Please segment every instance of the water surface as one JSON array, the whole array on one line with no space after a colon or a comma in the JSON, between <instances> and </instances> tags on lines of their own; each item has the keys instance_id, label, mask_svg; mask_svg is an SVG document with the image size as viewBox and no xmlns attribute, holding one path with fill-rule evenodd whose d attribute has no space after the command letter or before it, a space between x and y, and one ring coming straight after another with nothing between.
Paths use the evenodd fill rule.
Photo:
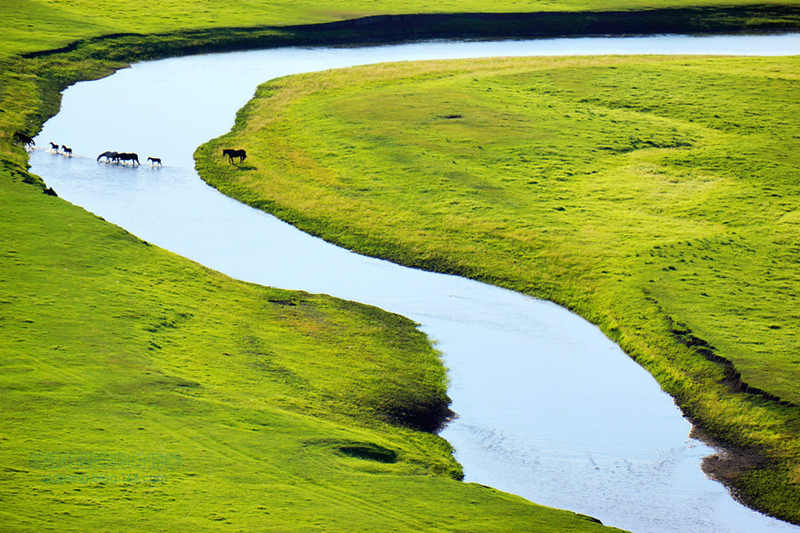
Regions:
<instances>
[{"instance_id":1,"label":"water surface","mask_svg":"<svg viewBox=\"0 0 800 533\"><path fill-rule=\"evenodd\" d=\"M289 48L186 57L138 64L102 80L77 84L64 92L62 111L45 125L37 146L53 141L71 146L77 156L70 159L39 150L31 154L32 169L62 196L143 238L234 277L266 285L324 293L370 304L413 318L436 343L450 372L452 407L459 415L441 434L453 444L468 480L493 486L541 503L595 516L607 524L642 532L719 532L800 531L795 527L763 516L736 503L723 486L703 476L699 461L714 450L689 437L690 425L654 380L590 323L553 304L466 279L415 270L355 254L305 234L271 216L238 203L204 184L193 170L192 154L196 146L230 129L236 111L252 96L257 83L287 74L386 61L491 56L651 53L775 55L800 53L799 36L599 38L485 42L435 42L359 48ZM165 168L128 168L95 163L96 155L107 150L138 152L143 162L147 156L162 157Z\"/></svg>"}]
</instances>

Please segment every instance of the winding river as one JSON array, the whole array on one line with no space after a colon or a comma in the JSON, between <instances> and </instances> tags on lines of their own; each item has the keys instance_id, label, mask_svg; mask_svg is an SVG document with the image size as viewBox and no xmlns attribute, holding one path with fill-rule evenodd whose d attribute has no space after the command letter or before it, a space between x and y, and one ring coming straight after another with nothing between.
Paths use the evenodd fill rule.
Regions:
<instances>
[{"instance_id":1,"label":"winding river","mask_svg":"<svg viewBox=\"0 0 800 533\"><path fill-rule=\"evenodd\" d=\"M449 369L452 408L460 415L441 432L453 445L468 481L490 485L540 503L594 516L611 525L639 532L717 532L800 531L795 527L752 511L734 501L724 487L703 475L699 462L714 450L689 437L690 425L654 380L590 323L551 303L462 278L425 272L355 254L308 235L264 213L238 203L206 185L194 172L192 155L195 147L231 128L236 110L250 98L257 84L268 79L294 73L388 61L492 56L655 53L771 55L800 54L799 35L780 36L597 38L485 42L434 42L358 48L287 48L185 57L137 64L103 80L80 83L65 91L60 113L48 122L36 140L39 147L53 141L73 147L75 157L67 158L42 151L31 153L31 168L63 197L151 242L234 277L266 285L323 293L371 304L412 318L437 344ZM95 163L96 155L109 149L162 157L164 168L127 168Z\"/></svg>"}]
</instances>

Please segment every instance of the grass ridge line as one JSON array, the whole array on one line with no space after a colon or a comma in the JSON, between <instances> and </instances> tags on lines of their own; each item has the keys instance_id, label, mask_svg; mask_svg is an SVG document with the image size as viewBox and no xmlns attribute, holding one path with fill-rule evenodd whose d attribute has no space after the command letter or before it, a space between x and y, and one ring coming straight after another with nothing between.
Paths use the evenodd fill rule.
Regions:
<instances>
[{"instance_id":1,"label":"grass ridge line","mask_svg":"<svg viewBox=\"0 0 800 533\"><path fill-rule=\"evenodd\" d=\"M800 6L788 4L757 4L752 6L665 8L602 11L547 11L504 13L492 12L376 15L323 23L291 25L232 26L223 28L197 29L151 34L125 32L102 35L73 41L62 47L21 53L20 57L28 59L72 52L84 45L115 39L138 38L152 45L127 57L131 60L180 54L249 49L255 47L286 46L300 44L352 44L416 40L428 38L486 38L559 37L613 35L644 35L666 33L711 34L732 33L777 33L800 29ZM164 48L155 45L157 41L166 38L183 38L200 41Z\"/></svg>"}]
</instances>

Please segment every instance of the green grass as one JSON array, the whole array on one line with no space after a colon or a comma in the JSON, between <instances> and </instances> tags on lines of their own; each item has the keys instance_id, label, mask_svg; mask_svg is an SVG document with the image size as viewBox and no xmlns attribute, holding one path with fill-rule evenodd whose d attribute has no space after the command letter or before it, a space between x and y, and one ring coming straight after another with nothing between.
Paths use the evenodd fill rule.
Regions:
<instances>
[{"instance_id":1,"label":"green grass","mask_svg":"<svg viewBox=\"0 0 800 533\"><path fill-rule=\"evenodd\" d=\"M0 519L3 531L176 530L336 530L343 531L490 530L598 531L604 528L572 513L547 509L488 488L456 481L461 471L443 438L411 428L447 406L444 370L436 352L409 320L377 309L324 296L278 290L239 282L148 244L82 210L26 184L0 180L3 215L0 219L0 405L3 415L0 430Z\"/></svg>"},{"instance_id":2,"label":"green grass","mask_svg":"<svg viewBox=\"0 0 800 533\"><path fill-rule=\"evenodd\" d=\"M756 8L737 23L745 27L769 22L776 23L791 21L797 27L797 2L782 0L552 0L506 0L490 2L475 0L450 0L434 3L423 0L400 1L332 0L321 1L257 0L222 2L215 0L167 0L158 3L157 7L135 0L74 0L67 2L60 0L0 0L4 34L0 55L60 47L76 40L118 33L159 34L195 29L292 25L329 22L383 14L543 12L565 12L661 9L666 8ZM793 14L788 14L778 8L794 8Z\"/></svg>"},{"instance_id":3,"label":"green grass","mask_svg":"<svg viewBox=\"0 0 800 533\"><path fill-rule=\"evenodd\" d=\"M409 320L371 308L322 296L276 290L240 283L145 243L66 202L41 194L42 181L27 172L25 151L10 142L15 130L33 134L58 108L60 91L73 82L107 75L131 61L200 51L273 45L400 39L423 35L516 35L522 33L626 32L678 27L691 31L768 30L800 27L798 2L620 0L486 3L308 2L253 1L232 3L167 0L154 8L133 0L0 1L0 358L0 503L0 521L4 530L265 530L596 531L602 527L573 513L546 509L491 489L456 481L461 471L444 440L419 430L440 416L446 403L444 373L437 354ZM296 30L255 27L331 21L381 13L632 9L629 17L586 15L544 19L535 24L456 17L406 24ZM787 485L771 471L752 473L749 483L769 495ZM678 8L673 12L643 12L642 8ZM431 268L447 267L432 257ZM62 47L61 52L30 56Z\"/></svg>"},{"instance_id":4,"label":"green grass","mask_svg":"<svg viewBox=\"0 0 800 533\"><path fill-rule=\"evenodd\" d=\"M727 479L749 503L789 520L800 522L800 413L799 250L800 210L800 101L800 58L609 57L605 58L538 58L390 64L288 77L265 83L238 116L234 131L201 147L196 154L201 175L222 192L273 213L310 232L360 252L427 269L460 274L556 301L593 321L657 378L687 413L715 437L767 461ZM217 155L222 146L246 147L251 171L230 166Z\"/></svg>"},{"instance_id":5,"label":"green grass","mask_svg":"<svg viewBox=\"0 0 800 533\"><path fill-rule=\"evenodd\" d=\"M377 309L332 298L266 288L238 282L148 244L66 202L41 194L38 179L25 171L25 152L5 143L0 178L0 403L4 419L0 427L0 521L6 531L188 529L389 531L425 530L594 531L603 527L571 512L547 509L485 487L459 482L460 470L446 441L426 431L447 409L445 374L437 353L409 320ZM18 62L3 76L1 121L8 136L16 123L37 124L56 109L58 90L73 79L101 76L120 64L93 58L93 49Z\"/></svg>"}]
</instances>

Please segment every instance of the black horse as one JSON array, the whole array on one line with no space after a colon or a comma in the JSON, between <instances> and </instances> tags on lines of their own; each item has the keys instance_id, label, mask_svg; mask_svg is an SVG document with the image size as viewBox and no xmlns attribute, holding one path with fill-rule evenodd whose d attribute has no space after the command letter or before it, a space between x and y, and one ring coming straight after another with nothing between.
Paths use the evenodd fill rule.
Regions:
<instances>
[{"instance_id":1,"label":"black horse","mask_svg":"<svg viewBox=\"0 0 800 533\"><path fill-rule=\"evenodd\" d=\"M50 144L52 150L56 152L59 152L59 146L58 144L51 141L49 144Z\"/></svg>"},{"instance_id":2,"label":"black horse","mask_svg":"<svg viewBox=\"0 0 800 533\"><path fill-rule=\"evenodd\" d=\"M13 138L15 142L21 143L27 147L35 146L35 142L33 138L24 133L18 131L14 133Z\"/></svg>"},{"instance_id":3,"label":"black horse","mask_svg":"<svg viewBox=\"0 0 800 533\"><path fill-rule=\"evenodd\" d=\"M61 148L64 154L71 157L72 155L72 150L71 148L64 145L62 145Z\"/></svg>"},{"instance_id":4,"label":"black horse","mask_svg":"<svg viewBox=\"0 0 800 533\"><path fill-rule=\"evenodd\" d=\"M147 160L153 165L157 164L160 166L162 166L162 162L160 158L148 157Z\"/></svg>"},{"instance_id":5,"label":"black horse","mask_svg":"<svg viewBox=\"0 0 800 533\"><path fill-rule=\"evenodd\" d=\"M127 161L131 161L131 163L136 165L140 165L138 158L138 154L134 153L118 153L117 155L118 161L123 162Z\"/></svg>"},{"instance_id":6,"label":"black horse","mask_svg":"<svg viewBox=\"0 0 800 533\"><path fill-rule=\"evenodd\" d=\"M112 151L106 151L101 154L96 158L99 163L100 159L105 158L107 162L108 161L112 161L117 162L118 160L118 152Z\"/></svg>"},{"instance_id":7,"label":"black horse","mask_svg":"<svg viewBox=\"0 0 800 533\"><path fill-rule=\"evenodd\" d=\"M238 158L240 163L246 159L247 155L245 149L223 149L222 153L223 157L226 156L229 158L229 161L232 165L234 158Z\"/></svg>"}]
</instances>

